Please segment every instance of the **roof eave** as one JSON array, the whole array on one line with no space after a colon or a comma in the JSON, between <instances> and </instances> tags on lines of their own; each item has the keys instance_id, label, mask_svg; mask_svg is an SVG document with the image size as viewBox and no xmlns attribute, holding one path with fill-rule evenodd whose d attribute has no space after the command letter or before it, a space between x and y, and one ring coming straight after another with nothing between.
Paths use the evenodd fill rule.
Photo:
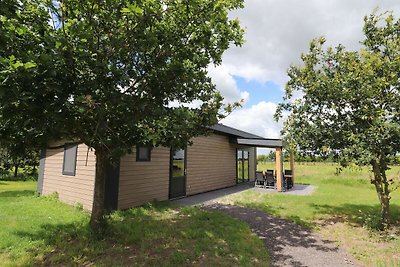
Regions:
<instances>
[{"instance_id":1,"label":"roof eave","mask_svg":"<svg viewBox=\"0 0 400 267\"><path fill-rule=\"evenodd\" d=\"M274 148L279 147L283 147L284 145L282 140L278 139L260 139L240 138L234 138L234 143L238 144L239 145L243 145L259 147Z\"/></svg>"}]
</instances>

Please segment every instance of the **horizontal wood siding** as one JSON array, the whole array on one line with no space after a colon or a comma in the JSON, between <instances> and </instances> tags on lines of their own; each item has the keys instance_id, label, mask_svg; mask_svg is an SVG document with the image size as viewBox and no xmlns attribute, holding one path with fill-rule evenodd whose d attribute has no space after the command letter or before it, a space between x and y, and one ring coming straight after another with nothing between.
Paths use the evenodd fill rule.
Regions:
<instances>
[{"instance_id":1,"label":"horizontal wood siding","mask_svg":"<svg viewBox=\"0 0 400 267\"><path fill-rule=\"evenodd\" d=\"M155 200L167 200L169 191L169 174L170 152L170 148L161 147L153 148L151 152L151 161L136 161L136 149L133 149L133 153L122 157L120 163L120 180L119 184L118 209L124 209L136 206Z\"/></svg>"},{"instance_id":2,"label":"horizontal wood siding","mask_svg":"<svg viewBox=\"0 0 400 267\"><path fill-rule=\"evenodd\" d=\"M78 203L82 204L84 209L88 210L92 209L95 173L95 159L94 150L88 152L88 147L83 144L79 144L77 152L76 175L74 176L63 175L62 172L63 166L64 148L51 149L47 149L46 154L43 182L43 189L42 194L45 195L51 194L57 192L61 201L74 205Z\"/></svg>"},{"instance_id":3,"label":"horizontal wood siding","mask_svg":"<svg viewBox=\"0 0 400 267\"><path fill-rule=\"evenodd\" d=\"M187 155L187 195L190 195L203 192L221 188L236 185L236 149L234 145L229 142L229 138L227 136L212 134L213 135L197 137L193 139L193 146L188 146Z\"/></svg>"}]
</instances>

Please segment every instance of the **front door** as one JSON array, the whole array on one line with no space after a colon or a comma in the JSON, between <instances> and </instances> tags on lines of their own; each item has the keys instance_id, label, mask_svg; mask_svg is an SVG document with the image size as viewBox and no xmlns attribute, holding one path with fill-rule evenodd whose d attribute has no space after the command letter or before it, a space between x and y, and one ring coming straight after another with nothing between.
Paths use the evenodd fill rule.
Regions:
<instances>
[{"instance_id":1,"label":"front door","mask_svg":"<svg viewBox=\"0 0 400 267\"><path fill-rule=\"evenodd\" d=\"M186 149L171 149L170 173L169 199L172 199L186 196Z\"/></svg>"}]
</instances>

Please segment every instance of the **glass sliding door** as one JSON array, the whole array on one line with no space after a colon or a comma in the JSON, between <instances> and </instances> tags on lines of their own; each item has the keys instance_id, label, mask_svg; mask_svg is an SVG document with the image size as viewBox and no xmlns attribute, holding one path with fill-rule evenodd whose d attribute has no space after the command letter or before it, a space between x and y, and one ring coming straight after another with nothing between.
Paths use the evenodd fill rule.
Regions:
<instances>
[{"instance_id":1,"label":"glass sliding door","mask_svg":"<svg viewBox=\"0 0 400 267\"><path fill-rule=\"evenodd\" d=\"M237 183L242 183L248 181L249 181L249 152L245 150L239 149L237 149Z\"/></svg>"}]
</instances>

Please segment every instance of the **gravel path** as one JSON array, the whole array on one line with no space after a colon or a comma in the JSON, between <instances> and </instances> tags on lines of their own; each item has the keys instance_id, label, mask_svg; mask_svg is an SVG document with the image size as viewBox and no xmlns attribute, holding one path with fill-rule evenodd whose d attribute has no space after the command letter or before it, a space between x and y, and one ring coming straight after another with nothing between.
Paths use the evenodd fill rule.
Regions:
<instances>
[{"instance_id":1,"label":"gravel path","mask_svg":"<svg viewBox=\"0 0 400 267\"><path fill-rule=\"evenodd\" d=\"M344 251L336 246L332 241L325 240L312 234L309 230L287 220L277 218L260 211L253 209L230 205L226 205L216 203L203 206L206 209L220 211L249 224L253 232L259 236L263 241L271 257L272 266L293 266L297 267L304 266L316 267L327 266L337 267L344 266L363 266Z\"/></svg>"}]
</instances>

